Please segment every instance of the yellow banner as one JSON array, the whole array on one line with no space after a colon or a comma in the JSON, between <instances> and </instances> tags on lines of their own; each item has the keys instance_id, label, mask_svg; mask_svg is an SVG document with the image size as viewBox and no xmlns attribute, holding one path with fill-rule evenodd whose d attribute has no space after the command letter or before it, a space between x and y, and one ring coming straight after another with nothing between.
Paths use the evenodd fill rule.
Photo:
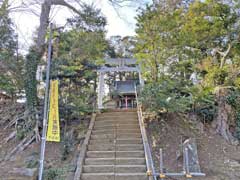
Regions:
<instances>
[{"instance_id":1,"label":"yellow banner","mask_svg":"<svg viewBox=\"0 0 240 180\"><path fill-rule=\"evenodd\" d=\"M52 80L50 86L50 107L48 123L47 140L48 141L60 142L60 129L59 116L58 99L58 80Z\"/></svg>"}]
</instances>

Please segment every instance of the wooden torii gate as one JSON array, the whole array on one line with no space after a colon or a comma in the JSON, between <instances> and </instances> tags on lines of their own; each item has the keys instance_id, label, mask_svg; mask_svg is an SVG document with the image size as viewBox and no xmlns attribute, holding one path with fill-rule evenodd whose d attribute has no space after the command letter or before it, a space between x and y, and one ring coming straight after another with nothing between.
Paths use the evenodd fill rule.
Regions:
<instances>
[{"instance_id":1,"label":"wooden torii gate","mask_svg":"<svg viewBox=\"0 0 240 180\"><path fill-rule=\"evenodd\" d=\"M136 59L120 58L115 58L117 59L112 58L108 58L106 59L105 60L105 64L114 65L114 67L112 67L102 66L98 71L98 76L99 80L98 85L98 109L102 109L104 108L103 105L104 87L104 77L107 72L137 72L139 77L139 81L142 88L144 85L144 81L142 78L141 73L140 66L136 64ZM133 68L132 65L135 65ZM127 65L131 65L131 67L129 66Z\"/></svg>"}]
</instances>

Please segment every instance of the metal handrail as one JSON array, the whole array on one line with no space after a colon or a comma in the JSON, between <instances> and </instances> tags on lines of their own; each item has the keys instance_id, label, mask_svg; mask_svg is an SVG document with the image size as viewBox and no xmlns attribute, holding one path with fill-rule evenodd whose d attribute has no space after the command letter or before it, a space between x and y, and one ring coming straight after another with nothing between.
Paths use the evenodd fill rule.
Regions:
<instances>
[{"instance_id":1,"label":"metal handrail","mask_svg":"<svg viewBox=\"0 0 240 180\"><path fill-rule=\"evenodd\" d=\"M135 92L137 107L138 118L140 126L144 148L145 154L146 163L147 167L147 175L149 176L153 176L153 179L156 180L158 180L157 179L156 175L153 161L150 147L148 141L148 140L144 123L143 118L141 106L140 106L138 98L136 84L135 87Z\"/></svg>"},{"instance_id":2,"label":"metal handrail","mask_svg":"<svg viewBox=\"0 0 240 180\"><path fill-rule=\"evenodd\" d=\"M161 177L159 178L161 179L165 179L167 177L183 177L185 176L186 178L199 177L205 177L206 175L205 173L199 172L190 172L189 167L189 159L188 150L190 149L186 148L183 151L184 156L183 159L183 171L179 173L175 173L171 172L173 173L165 172L163 170L163 152L161 148L160 149L160 172L155 174L155 176Z\"/></svg>"}]
</instances>

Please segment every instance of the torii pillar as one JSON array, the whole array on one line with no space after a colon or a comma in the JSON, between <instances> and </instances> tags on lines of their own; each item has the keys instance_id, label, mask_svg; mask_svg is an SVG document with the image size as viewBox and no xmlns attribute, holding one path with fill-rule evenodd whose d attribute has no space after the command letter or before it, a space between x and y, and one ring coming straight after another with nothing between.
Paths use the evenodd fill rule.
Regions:
<instances>
[{"instance_id":1,"label":"torii pillar","mask_svg":"<svg viewBox=\"0 0 240 180\"><path fill-rule=\"evenodd\" d=\"M104 88L104 72L99 72L99 77L98 92L98 109L102 109L104 108L103 105Z\"/></svg>"},{"instance_id":2,"label":"torii pillar","mask_svg":"<svg viewBox=\"0 0 240 180\"><path fill-rule=\"evenodd\" d=\"M138 74L139 76L139 82L142 89L144 86L144 81L142 77L140 67L139 68Z\"/></svg>"}]
</instances>

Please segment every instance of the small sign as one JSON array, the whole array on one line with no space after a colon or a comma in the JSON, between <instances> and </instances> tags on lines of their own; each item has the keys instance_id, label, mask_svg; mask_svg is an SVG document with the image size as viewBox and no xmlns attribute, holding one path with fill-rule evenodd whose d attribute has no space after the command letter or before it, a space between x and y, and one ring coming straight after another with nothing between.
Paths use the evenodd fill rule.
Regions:
<instances>
[{"instance_id":1,"label":"small sign","mask_svg":"<svg viewBox=\"0 0 240 180\"><path fill-rule=\"evenodd\" d=\"M50 107L48 123L47 140L47 141L60 142L60 128L59 115L58 98L58 80L52 80L50 86Z\"/></svg>"}]
</instances>

